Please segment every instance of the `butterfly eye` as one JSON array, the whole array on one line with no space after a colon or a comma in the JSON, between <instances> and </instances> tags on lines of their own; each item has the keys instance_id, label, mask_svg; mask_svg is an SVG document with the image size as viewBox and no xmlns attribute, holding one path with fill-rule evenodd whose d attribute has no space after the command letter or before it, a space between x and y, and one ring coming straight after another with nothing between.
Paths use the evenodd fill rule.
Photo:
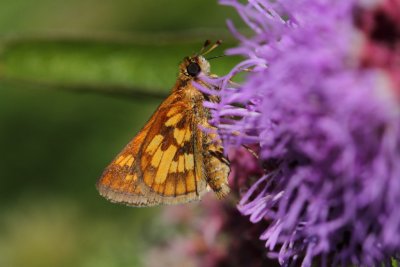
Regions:
<instances>
[{"instance_id":1,"label":"butterfly eye","mask_svg":"<svg viewBox=\"0 0 400 267\"><path fill-rule=\"evenodd\" d=\"M190 76L194 77L198 75L199 74L201 70L200 66L196 63L195 62L191 62L187 67L187 72Z\"/></svg>"}]
</instances>

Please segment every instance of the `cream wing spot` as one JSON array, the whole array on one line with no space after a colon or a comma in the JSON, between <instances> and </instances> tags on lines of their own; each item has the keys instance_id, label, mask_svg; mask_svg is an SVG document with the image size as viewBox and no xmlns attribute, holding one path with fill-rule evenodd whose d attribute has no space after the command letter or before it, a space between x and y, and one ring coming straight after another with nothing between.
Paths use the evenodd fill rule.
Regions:
<instances>
[{"instance_id":1,"label":"cream wing spot","mask_svg":"<svg viewBox=\"0 0 400 267\"><path fill-rule=\"evenodd\" d=\"M177 143L177 144L181 144L183 142L185 135L186 129L181 129L175 128L173 132L173 135Z\"/></svg>"},{"instance_id":2,"label":"cream wing spot","mask_svg":"<svg viewBox=\"0 0 400 267\"><path fill-rule=\"evenodd\" d=\"M185 153L184 155L185 163L185 169L186 171L193 170L194 168L194 159L193 154L189 154Z\"/></svg>"},{"instance_id":3,"label":"cream wing spot","mask_svg":"<svg viewBox=\"0 0 400 267\"><path fill-rule=\"evenodd\" d=\"M178 159L178 172L183 173L184 171L185 164L184 163L184 156L182 155L180 155Z\"/></svg>"},{"instance_id":4,"label":"cream wing spot","mask_svg":"<svg viewBox=\"0 0 400 267\"><path fill-rule=\"evenodd\" d=\"M174 157L177 150L177 147L174 145L170 145L164 152L162 159L162 163L159 166L156 175L155 179L155 183L159 184L164 183L168 175L168 171L170 167L172 160Z\"/></svg>"},{"instance_id":5,"label":"cream wing spot","mask_svg":"<svg viewBox=\"0 0 400 267\"><path fill-rule=\"evenodd\" d=\"M122 167L128 164L128 163L131 159L133 164L133 156L131 155L129 155L125 157L120 161L119 161L118 165L120 165Z\"/></svg>"},{"instance_id":6,"label":"cream wing spot","mask_svg":"<svg viewBox=\"0 0 400 267\"><path fill-rule=\"evenodd\" d=\"M152 154L151 160L151 164L154 168L158 168L159 165L161 161L163 154L163 150L162 152L161 145L153 155Z\"/></svg>"},{"instance_id":7,"label":"cream wing spot","mask_svg":"<svg viewBox=\"0 0 400 267\"><path fill-rule=\"evenodd\" d=\"M175 173L177 172L178 162L176 161L172 161L169 169L169 173Z\"/></svg>"},{"instance_id":8,"label":"cream wing spot","mask_svg":"<svg viewBox=\"0 0 400 267\"><path fill-rule=\"evenodd\" d=\"M137 180L137 175L136 174L132 175L133 174L129 174L125 176L125 181L130 182L128 181L133 181Z\"/></svg>"},{"instance_id":9,"label":"cream wing spot","mask_svg":"<svg viewBox=\"0 0 400 267\"><path fill-rule=\"evenodd\" d=\"M166 117L172 117L170 116L174 115L180 111L181 111L180 107L179 109L175 107L174 107L172 108L168 111L166 115L168 116Z\"/></svg>"},{"instance_id":10,"label":"cream wing spot","mask_svg":"<svg viewBox=\"0 0 400 267\"><path fill-rule=\"evenodd\" d=\"M119 156L117 160L114 162L117 164L119 164L125 157L121 155L122 156Z\"/></svg>"},{"instance_id":11,"label":"cream wing spot","mask_svg":"<svg viewBox=\"0 0 400 267\"><path fill-rule=\"evenodd\" d=\"M134 161L134 159L132 156L127 162L125 165L129 167L131 167Z\"/></svg>"},{"instance_id":12,"label":"cream wing spot","mask_svg":"<svg viewBox=\"0 0 400 267\"><path fill-rule=\"evenodd\" d=\"M187 129L187 130L184 137L184 141L189 142L191 139L191 135L192 133L190 129Z\"/></svg>"},{"instance_id":13,"label":"cream wing spot","mask_svg":"<svg viewBox=\"0 0 400 267\"><path fill-rule=\"evenodd\" d=\"M158 134L152 140L147 147L145 151L146 152L150 154L153 154L157 149L161 143L164 139L164 137L162 135Z\"/></svg>"},{"instance_id":14,"label":"cream wing spot","mask_svg":"<svg viewBox=\"0 0 400 267\"><path fill-rule=\"evenodd\" d=\"M182 119L183 115L182 113L177 113L177 114L168 119L165 123L165 126L173 126L175 125Z\"/></svg>"}]
</instances>

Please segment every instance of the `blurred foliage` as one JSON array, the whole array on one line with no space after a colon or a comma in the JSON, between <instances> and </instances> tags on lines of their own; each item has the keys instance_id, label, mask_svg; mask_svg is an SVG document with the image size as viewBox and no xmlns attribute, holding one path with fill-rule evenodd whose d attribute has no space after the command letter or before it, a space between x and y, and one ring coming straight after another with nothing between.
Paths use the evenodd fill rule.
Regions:
<instances>
[{"instance_id":1,"label":"blurred foliage","mask_svg":"<svg viewBox=\"0 0 400 267\"><path fill-rule=\"evenodd\" d=\"M0 1L0 146L3 152L0 161L0 266L18 267L77 266L139 266L146 260L141 257L146 249L167 238L172 229L162 228L158 214L159 208L135 209L109 203L97 195L94 185L103 169L143 125L175 81L179 61L185 56L197 51L205 39L226 38L225 18L235 16L233 11L210 0L205 1L161 0L156 1L50 0L26 0ZM236 62L235 58L225 57L212 62L212 69L218 74L223 74ZM89 95L76 92L94 92ZM232 45L229 39L225 47Z\"/></svg>"},{"instance_id":2,"label":"blurred foliage","mask_svg":"<svg viewBox=\"0 0 400 267\"><path fill-rule=\"evenodd\" d=\"M4 42L0 61L2 65L0 76L4 81L22 81L44 85L56 85L68 88L72 90L82 90L99 91L117 94L126 94L130 92L133 96L137 96L139 92L154 96L167 94L177 75L177 66L184 55L192 55L201 48L201 42L187 43L182 44L178 42L159 44L155 43L139 44L128 42L85 41L75 40L19 40ZM227 57L222 64L215 64L212 70L217 73L223 73L229 70L238 60L234 57Z\"/></svg>"}]
</instances>

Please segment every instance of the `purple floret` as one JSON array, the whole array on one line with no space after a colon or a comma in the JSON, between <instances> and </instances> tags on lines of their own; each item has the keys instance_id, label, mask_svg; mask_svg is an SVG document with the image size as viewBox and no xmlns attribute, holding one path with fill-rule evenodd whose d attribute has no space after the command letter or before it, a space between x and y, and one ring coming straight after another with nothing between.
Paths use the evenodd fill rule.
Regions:
<instances>
[{"instance_id":1,"label":"purple floret","mask_svg":"<svg viewBox=\"0 0 400 267\"><path fill-rule=\"evenodd\" d=\"M278 258L282 266L326 266L344 265L373 266L383 262L390 267L392 258L400 252L400 214L398 207L400 200L400 107L396 90L381 71L373 67L360 67L359 47L363 41L361 35L354 24L354 14L361 5L361 1L352 0L340 1L310 0L249 0L246 5L234 0L222 0L221 4L233 6L254 33L249 37L240 34L230 21L229 26L235 37L240 40L240 45L229 50L228 54L243 55L246 59L224 77L208 81L221 89L217 93L221 103L206 103L212 114L211 123L216 125L226 147L255 144L260 147L259 157L264 166L272 162L275 167L272 171L268 171L243 195L238 207L242 214L248 215L253 223L268 221L269 225L261 237L265 241L270 256ZM239 86L228 81L239 72L252 68ZM202 88L207 93L216 93Z\"/></svg>"}]
</instances>

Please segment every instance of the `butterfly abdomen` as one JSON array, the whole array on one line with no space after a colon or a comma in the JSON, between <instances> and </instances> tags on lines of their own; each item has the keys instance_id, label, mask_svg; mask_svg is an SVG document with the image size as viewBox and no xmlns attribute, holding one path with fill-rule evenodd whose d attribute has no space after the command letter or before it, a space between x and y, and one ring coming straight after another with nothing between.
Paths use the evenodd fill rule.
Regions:
<instances>
[{"instance_id":1,"label":"butterfly abdomen","mask_svg":"<svg viewBox=\"0 0 400 267\"><path fill-rule=\"evenodd\" d=\"M224 155L223 148L221 142L219 138L216 134L207 134L205 138L203 154L205 170L206 170L205 174L207 183L216 194L218 198L224 198L230 191L227 179L230 171L229 162Z\"/></svg>"}]
</instances>

